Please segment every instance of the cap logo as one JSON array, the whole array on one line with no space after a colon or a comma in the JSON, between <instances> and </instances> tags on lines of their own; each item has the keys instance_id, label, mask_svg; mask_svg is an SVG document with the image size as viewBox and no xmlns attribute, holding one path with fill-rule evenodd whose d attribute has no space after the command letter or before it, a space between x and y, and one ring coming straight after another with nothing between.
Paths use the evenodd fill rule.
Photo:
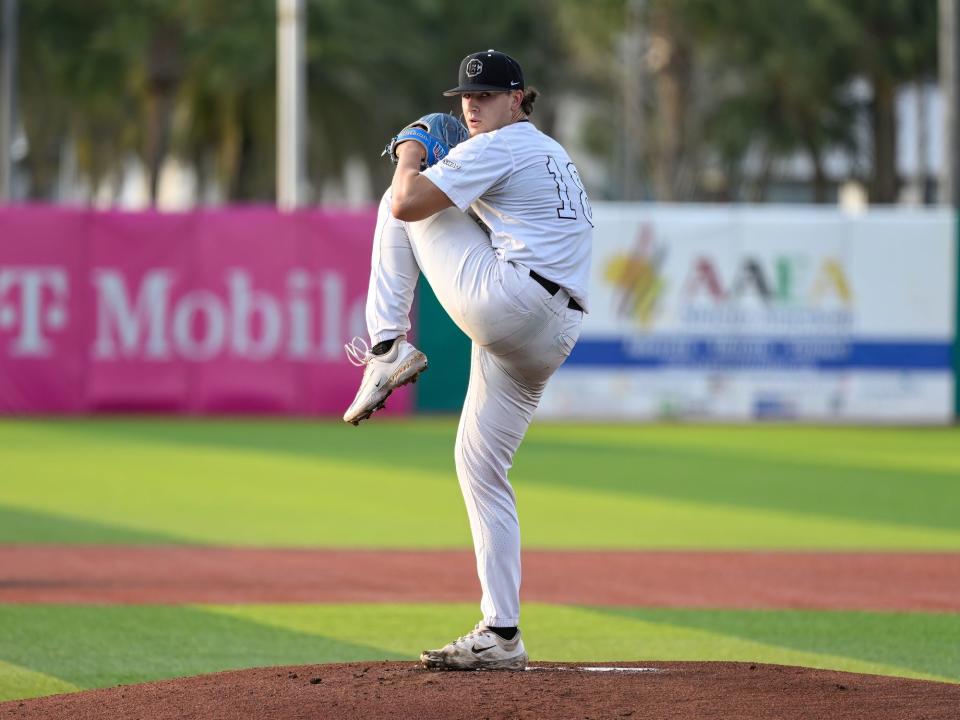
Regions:
<instances>
[{"instance_id":1,"label":"cap logo","mask_svg":"<svg viewBox=\"0 0 960 720\"><path fill-rule=\"evenodd\" d=\"M478 59L474 58L468 62L465 70L467 77L472 78L478 76L482 72L483 66L482 62Z\"/></svg>"}]
</instances>

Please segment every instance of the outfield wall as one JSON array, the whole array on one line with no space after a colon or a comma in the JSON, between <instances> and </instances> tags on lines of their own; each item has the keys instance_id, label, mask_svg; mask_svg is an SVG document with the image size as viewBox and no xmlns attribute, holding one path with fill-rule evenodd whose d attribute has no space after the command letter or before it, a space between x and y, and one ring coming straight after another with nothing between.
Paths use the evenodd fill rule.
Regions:
<instances>
[{"instance_id":1,"label":"outfield wall","mask_svg":"<svg viewBox=\"0 0 960 720\"><path fill-rule=\"evenodd\" d=\"M956 219L946 210L874 210L858 217L819 207L663 206L601 204L596 207L596 228L590 308L579 343L544 395L540 416L558 418L947 422L953 419L956 388L951 361L958 293ZM375 213L302 212L282 215L271 209L230 209L179 214L113 213L24 207L0 209L0 413L73 413L111 411L340 415L352 399L360 374L343 356L342 342L364 332L363 315ZM463 404L470 346L426 290L415 323L419 343L433 358L431 370L418 386L417 409L455 411ZM389 413L410 412L413 400L405 387L391 398Z\"/></svg>"},{"instance_id":2,"label":"outfield wall","mask_svg":"<svg viewBox=\"0 0 960 720\"><path fill-rule=\"evenodd\" d=\"M827 207L720 207L604 205L597 207L590 312L573 355L548 386L539 415L553 418L642 419L670 418L719 420L796 419L816 421L949 422L954 418L954 381L952 364L955 324L957 238L953 211L881 209L854 216Z\"/></svg>"},{"instance_id":3,"label":"outfield wall","mask_svg":"<svg viewBox=\"0 0 960 720\"><path fill-rule=\"evenodd\" d=\"M340 416L355 394L360 371L348 364L341 346L352 335L366 335L363 319L375 211L278 213L272 209L233 209L182 214L84 212L47 208L21 207L0 210L0 413L73 413L105 411L208 413L295 413ZM403 413L412 406L407 389L393 395L388 411Z\"/></svg>"}]
</instances>

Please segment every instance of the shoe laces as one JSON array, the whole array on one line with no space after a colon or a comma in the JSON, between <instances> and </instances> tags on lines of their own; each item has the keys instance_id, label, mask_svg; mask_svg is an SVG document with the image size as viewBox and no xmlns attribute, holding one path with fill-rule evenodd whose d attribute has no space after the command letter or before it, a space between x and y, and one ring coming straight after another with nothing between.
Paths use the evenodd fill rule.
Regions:
<instances>
[{"instance_id":1,"label":"shoe laces","mask_svg":"<svg viewBox=\"0 0 960 720\"><path fill-rule=\"evenodd\" d=\"M356 367L362 367L368 364L373 357L368 344L363 338L356 336L351 341L343 346L349 362Z\"/></svg>"},{"instance_id":2,"label":"shoe laces","mask_svg":"<svg viewBox=\"0 0 960 720\"><path fill-rule=\"evenodd\" d=\"M453 644L458 644L464 641L473 639L488 631L488 628L481 623L478 623L473 630L465 635L458 638Z\"/></svg>"}]
</instances>

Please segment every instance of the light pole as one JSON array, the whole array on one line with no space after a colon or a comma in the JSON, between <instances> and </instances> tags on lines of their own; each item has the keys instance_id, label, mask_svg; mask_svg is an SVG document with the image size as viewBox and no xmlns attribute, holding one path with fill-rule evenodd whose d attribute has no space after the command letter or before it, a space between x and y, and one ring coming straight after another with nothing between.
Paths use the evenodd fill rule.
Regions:
<instances>
[{"instance_id":1,"label":"light pole","mask_svg":"<svg viewBox=\"0 0 960 720\"><path fill-rule=\"evenodd\" d=\"M300 206L304 200L306 138L305 134L306 114L305 98L306 93L305 42L305 0L277 0L277 206L283 210L291 210Z\"/></svg>"},{"instance_id":2,"label":"light pole","mask_svg":"<svg viewBox=\"0 0 960 720\"><path fill-rule=\"evenodd\" d=\"M960 7L957 0L939 0L939 71L941 92L943 97L943 123L945 143L945 161L942 168L940 186L940 202L956 208L960 207L960 116L960 110L957 105L960 100L960 43L957 38L960 31Z\"/></svg>"},{"instance_id":3,"label":"light pole","mask_svg":"<svg viewBox=\"0 0 960 720\"><path fill-rule=\"evenodd\" d=\"M627 201L636 201L641 197L640 168L641 160L644 154L642 144L644 140L645 122L643 95L646 78L646 43L644 23L644 10L645 0L628 0L625 7L625 20L626 30L621 40L621 79L622 97L621 118L622 146L620 199Z\"/></svg>"},{"instance_id":4,"label":"light pole","mask_svg":"<svg viewBox=\"0 0 960 720\"><path fill-rule=\"evenodd\" d=\"M18 0L2 0L2 23L0 23L0 203L8 203L12 198L13 167L12 152L14 125L16 118L16 71L18 36Z\"/></svg>"}]
</instances>

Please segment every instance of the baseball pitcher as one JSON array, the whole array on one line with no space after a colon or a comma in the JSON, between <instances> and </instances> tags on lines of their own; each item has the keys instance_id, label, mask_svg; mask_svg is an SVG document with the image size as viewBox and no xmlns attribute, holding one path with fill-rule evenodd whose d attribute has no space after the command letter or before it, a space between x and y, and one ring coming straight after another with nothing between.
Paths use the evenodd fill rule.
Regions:
<instances>
[{"instance_id":1,"label":"baseball pitcher","mask_svg":"<svg viewBox=\"0 0 960 720\"><path fill-rule=\"evenodd\" d=\"M519 526L515 496L507 475L549 378L566 359L578 338L587 301L592 239L592 209L577 170L564 148L529 122L538 91L526 87L520 64L505 53L492 50L470 54L460 64L458 85L443 95L459 96L466 127L451 115L429 114L401 131L385 150L397 164L391 187L382 198L375 232L366 315L370 344L358 338L345 347L353 363L365 367L360 389L343 419L355 425L373 415L396 387L414 381L427 367L427 357L406 340L416 280L422 271L449 316L472 341L470 380L455 443L456 469L468 513L482 591L481 620L474 630L436 650L423 651L421 662L430 669L524 669L528 660L519 628L521 567Z\"/></svg>"}]
</instances>

